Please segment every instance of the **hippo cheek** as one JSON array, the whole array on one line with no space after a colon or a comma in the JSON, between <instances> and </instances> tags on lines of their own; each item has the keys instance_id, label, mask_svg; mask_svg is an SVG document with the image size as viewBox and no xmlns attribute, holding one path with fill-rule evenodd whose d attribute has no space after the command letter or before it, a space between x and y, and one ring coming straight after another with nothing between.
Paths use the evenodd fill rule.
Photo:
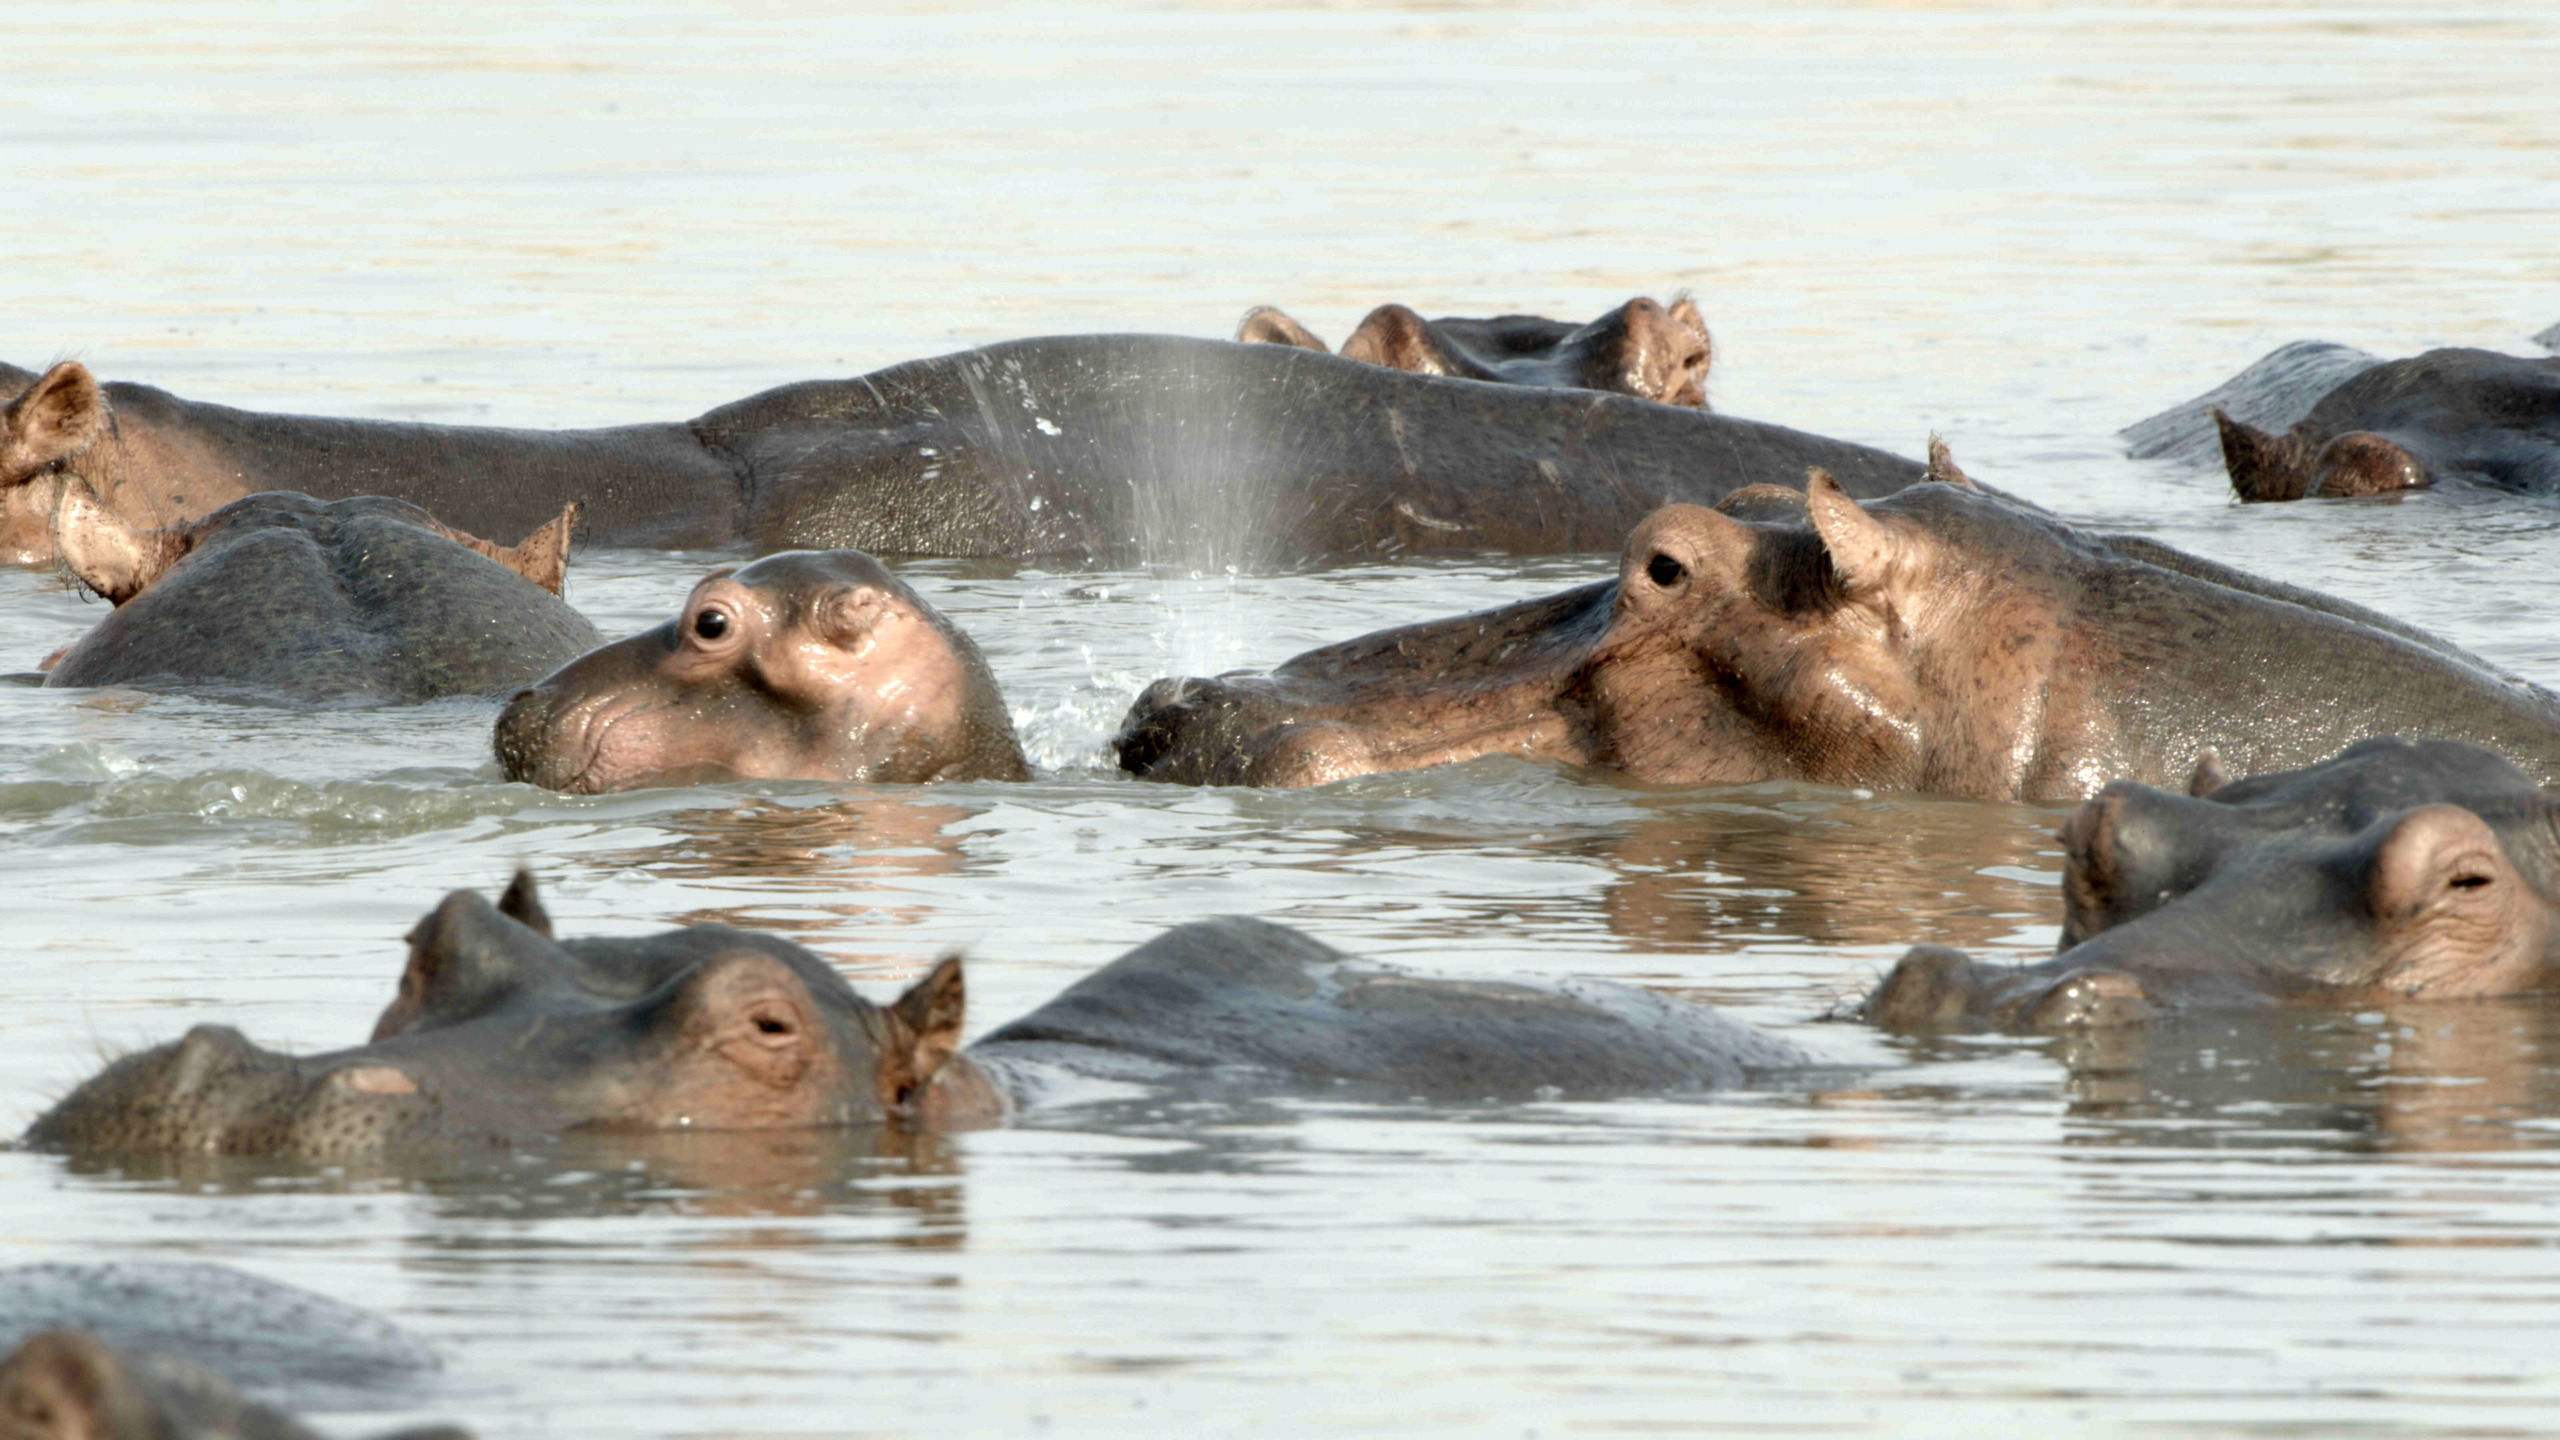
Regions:
<instances>
[{"instance_id":1,"label":"hippo cheek","mask_svg":"<svg viewBox=\"0 0 2560 1440\"><path fill-rule=\"evenodd\" d=\"M2552 927L2549 903L2522 880L2491 828L2475 812L2447 803L2414 808L2390 822L2373 844L2363 872L2363 906L2374 928L2378 953L2373 982L2395 993L2440 998L2522 993L2552 988L2555 978L2549 954Z\"/></svg>"},{"instance_id":2,"label":"hippo cheek","mask_svg":"<svg viewBox=\"0 0 2560 1440\"><path fill-rule=\"evenodd\" d=\"M2377 433L2357 431L2338 435L2324 446L2313 462L2312 496L2342 497L2384 494L2431 487L2434 478L2424 464L2398 444Z\"/></svg>"},{"instance_id":3,"label":"hippo cheek","mask_svg":"<svg viewBox=\"0 0 2560 1440\"><path fill-rule=\"evenodd\" d=\"M873 1086L853 1083L846 1026L824 1013L791 967L763 953L734 951L714 957L684 977L646 1019L646 1040L619 1076L597 1077L595 1126L643 1129L770 1129L849 1124L880 1118Z\"/></svg>"}]
</instances>

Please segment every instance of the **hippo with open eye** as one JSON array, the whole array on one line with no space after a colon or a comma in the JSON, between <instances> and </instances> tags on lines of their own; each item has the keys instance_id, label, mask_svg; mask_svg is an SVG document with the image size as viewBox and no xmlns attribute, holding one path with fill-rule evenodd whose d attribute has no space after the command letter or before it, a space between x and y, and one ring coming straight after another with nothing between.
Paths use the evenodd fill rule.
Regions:
<instances>
[{"instance_id":1,"label":"hippo with open eye","mask_svg":"<svg viewBox=\"0 0 2560 1440\"><path fill-rule=\"evenodd\" d=\"M171 1354L121 1351L80 1330L57 1329L36 1333L0 1362L0 1440L324 1440L318 1433L281 1411L241 1397L225 1380L201 1366ZM472 1440L468 1431L443 1426L405 1428L374 1440Z\"/></svg>"},{"instance_id":2,"label":"hippo with open eye","mask_svg":"<svg viewBox=\"0 0 2560 1440\"><path fill-rule=\"evenodd\" d=\"M1682 295L1669 308L1641 295L1582 326L1529 315L1427 319L1400 303L1374 309L1335 352L1345 358L1406 372L1521 385L1621 393L1683 407L1709 409L1704 386L1711 363L1712 338L1694 301ZM1236 334L1238 342L1279 344L1326 353L1324 341L1272 306L1249 311Z\"/></svg>"},{"instance_id":3,"label":"hippo with open eye","mask_svg":"<svg viewBox=\"0 0 2560 1440\"><path fill-rule=\"evenodd\" d=\"M1082 980L1048 1003L963 1050L963 963L951 956L889 1006L866 1002L820 957L776 937L704 925L638 939L556 940L529 877L519 876L498 904L458 891L411 932L409 965L369 1044L305 1057L261 1049L227 1027L199 1026L181 1040L117 1060L37 1120L25 1142L46 1149L267 1156L324 1162L444 1146L499 1144L581 1129L772 1129L894 1123L933 1130L998 1124L1074 1076L1167 1086L1191 1080L1250 1088L1473 1100L1697 1091L1741 1085L1754 1073L1813 1064L1797 1047L1696 1005L1605 982L1438 979L1350 959L1286 927L1233 918L1181 926Z\"/></svg>"},{"instance_id":4,"label":"hippo with open eye","mask_svg":"<svg viewBox=\"0 0 2560 1440\"><path fill-rule=\"evenodd\" d=\"M285 492L248 496L194 522L156 531L130 527L73 476L59 497L52 527L62 561L81 582L116 606L105 619L47 663L47 687L237 687L305 701L360 699L413 703L446 696L505 693L601 641L594 627L560 599L575 507L515 546L501 546L452 529L407 502L373 496L330 502Z\"/></svg>"},{"instance_id":5,"label":"hippo with open eye","mask_svg":"<svg viewBox=\"0 0 2560 1440\"><path fill-rule=\"evenodd\" d=\"M1682 505L1655 511L1627 539L1617 579L1475 615L1385 631L1301 654L1269 674L1158 680L1137 698L1113 741L1124 769L1145 778L1197 784L1303 785L1502 753L1614 768L1641 782L1697 784L1786 779L1987 799L2079 799L2115 776L2161 783L2208 745L2251 771L2302 765L2367 736L2414 730L2483 743L2541 777L2560 775L2560 698L2501 674L2450 645L2368 610L2253 577L2136 537L2091 535L1974 487L1933 441L1934 479L1863 506L1817 471L1802 492L1752 486L1714 510Z\"/></svg>"},{"instance_id":6,"label":"hippo with open eye","mask_svg":"<svg viewBox=\"0 0 2560 1440\"><path fill-rule=\"evenodd\" d=\"M731 779L802 779L905 783L976 779L1021 780L1030 774L993 676L970 638L874 559L857 551L785 552L741 568L715 570L698 583L674 620L577 659L514 697L497 722L493 747L508 778L583 794Z\"/></svg>"},{"instance_id":7,"label":"hippo with open eye","mask_svg":"<svg viewBox=\"0 0 2560 1440\"><path fill-rule=\"evenodd\" d=\"M2284 1003L2360 1006L2394 1000L2560 993L2560 802L2504 759L2469 744L2385 737L2361 742L2319 765L2231 781L2208 751L2185 795L2119 781L2079 807L2060 833L2066 852L2064 928L2056 957L2028 967L1982 965L1943 945L1913 948L1857 1013L1890 1031L1977 1028L2038 1032L2137 1021L2165 1009Z\"/></svg>"}]
</instances>

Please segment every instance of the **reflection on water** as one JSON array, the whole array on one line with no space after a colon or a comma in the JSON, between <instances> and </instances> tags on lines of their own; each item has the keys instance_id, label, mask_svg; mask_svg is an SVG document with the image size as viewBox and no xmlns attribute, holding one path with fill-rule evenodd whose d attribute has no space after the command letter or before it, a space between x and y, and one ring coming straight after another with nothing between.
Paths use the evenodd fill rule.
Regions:
<instances>
[{"instance_id":1,"label":"reflection on water","mask_svg":"<svg viewBox=\"0 0 2560 1440\"><path fill-rule=\"evenodd\" d=\"M1042 779L914 793L762 784L563 798L497 780L484 702L318 712L0 685L0 1128L13 1130L110 1052L216 1022L307 1052L365 1033L400 971L403 933L446 892L535 866L563 934L632 934L707 919L779 931L837 958L876 995L941 949L968 948L973 1031L1001 1023L1171 924L1234 911L1291 922L1350 952L1446 972L1580 974L1658 985L1729 1008L1842 1062L1818 1084L1704 1101L1432 1109L1168 1096L1096 1098L1023 1129L959 1137L577 1137L467 1171L314 1173L189 1162L141 1174L0 1150L0 1258L211 1257L369 1305L437 1344L489 1437L983 1433L2534 1433L2560 1401L2550 1022L2529 1005L2208 1018L2084 1041L1897 1041L1810 1020L1922 939L2028 960L2053 943L2056 812L1787 786L1664 792L1502 760L1285 794L1192 791L1116 779L1104 741L1148 679L1273 664L1313 644L1554 592L1611 572L1612 556L1229 575L919 562L901 570L985 647ZM104 0L11 30L9 362L75 353L105 375L257 407L542 426L678 418L757 389L1030 333L1136 329L1219 336L1257 302L1338 334L1382 298L1440 313L1594 314L1634 293L1693 287L1716 332L1718 408L1906 451L1941 430L1972 474L2064 512L2337 593L2444 633L2545 684L2560 676L2560 507L2465 493L2236 509L2218 473L2123 458L2117 430L2309 335L2392 356L2447 342L2516 348L2560 315L2546 278L2560 27L2543 7L1842 5L1745 13L1645 6L750 7L344 7ZM567 596L611 635L658 623L720 555L579 554ZM0 672L23 670L104 613L48 576L0 570Z\"/></svg>"}]
</instances>

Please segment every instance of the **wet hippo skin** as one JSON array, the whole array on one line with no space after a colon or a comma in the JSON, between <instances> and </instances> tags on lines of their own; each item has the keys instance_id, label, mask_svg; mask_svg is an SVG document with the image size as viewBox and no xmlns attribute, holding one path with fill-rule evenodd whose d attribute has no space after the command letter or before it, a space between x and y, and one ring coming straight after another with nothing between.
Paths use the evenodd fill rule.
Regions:
<instances>
[{"instance_id":1,"label":"wet hippo skin","mask_svg":"<svg viewBox=\"0 0 2560 1440\"><path fill-rule=\"evenodd\" d=\"M1403 371L1492 382L1622 393L1673 405L1708 408L1704 385L1711 365L1712 339L1694 301L1681 296L1668 308L1639 296L1582 326L1531 315L1426 319L1407 306L1389 303L1370 312L1337 352L1346 358ZM1280 344L1326 353L1324 341L1278 309L1261 306L1247 314L1236 335L1238 342Z\"/></svg>"},{"instance_id":2,"label":"wet hippo skin","mask_svg":"<svg viewBox=\"0 0 2560 1440\"><path fill-rule=\"evenodd\" d=\"M1918 465L1887 453L1773 426L1614 395L1471 383L1390 370L1289 347L1126 335L1036 338L899 365L861 377L782 386L681 423L543 432L274 415L186 401L147 386L99 383L74 362L37 375L0 366L0 425L0 559L41 562L50 476L74 468L131 524L161 526L200 516L253 490L294 489L327 499L377 493L408 500L474 534L523 534L579 502L589 543L611 546L837 548L904 554L1089 560L1196 559L1264 568L1346 557L1496 550L1532 554L1610 548L1643 513L1675 499L1709 503L1748 483L1797 484L1807 465L1825 465L1858 495L1884 495L1917 477Z\"/></svg>"},{"instance_id":3,"label":"wet hippo skin","mask_svg":"<svg viewBox=\"0 0 2560 1440\"><path fill-rule=\"evenodd\" d=\"M1864 1002L1858 1015L1889 1030L1994 1029L2034 1032L2129 1023L2169 1010L2299 1004L2362 1006L2395 1000L2560 994L2560 802L2499 756L2461 743L2386 737L2364 741L2317 765L2229 782L2209 756L2183 794L2118 781L2081 806L2065 826L2064 927L2057 956L2032 967L1982 965L1945 946L1915 947Z\"/></svg>"},{"instance_id":4,"label":"wet hippo skin","mask_svg":"<svg viewBox=\"0 0 2560 1440\"><path fill-rule=\"evenodd\" d=\"M8 1440L325 1440L321 1435L280 1410L243 1398L219 1376L178 1356L120 1351L79 1330L49 1330L31 1337L0 1362L0 1436ZM375 1440L471 1440L469 1432L450 1427L411 1427L377 1436Z\"/></svg>"},{"instance_id":5,"label":"wet hippo skin","mask_svg":"<svg viewBox=\"0 0 2560 1440\"><path fill-rule=\"evenodd\" d=\"M1986 799L2079 799L2117 776L2158 783L2181 774L2208 745L2252 771L2302 765L2366 736L2416 730L2485 743L2541 778L2560 773L2560 699L2498 672L2450 645L2358 607L2231 570L2138 537L2092 536L1972 487L1936 445L1930 482L1863 506L1818 474L1803 492L1747 489L1718 510L1675 505L1646 518L1626 543L1617 580L1479 614L1381 632L1296 656L1269 674L1159 680L1135 701L1113 742L1124 768L1144 778L1199 784L1301 785L1500 753L1614 768L1639 781L1692 784L1788 779Z\"/></svg>"},{"instance_id":6,"label":"wet hippo skin","mask_svg":"<svg viewBox=\"0 0 2560 1440\"><path fill-rule=\"evenodd\" d=\"M25 1137L31 1147L88 1152L277 1156L315 1162L517 1141L579 1129L776 1129L894 1123L928 1130L998 1124L1075 1075L1170 1085L1194 1077L1265 1090L1319 1087L1381 1097L1516 1098L1694 1091L1740 1084L1753 1072L1811 1064L1796 1047L1697 1006L1602 982L1465 981L1427 977L1347 958L1287 928L1232 918L1172 930L963 1052L963 964L952 956L887 1007L863 1001L824 960L778 937L703 925L638 939L555 940L529 877L521 876L497 905L458 891L410 933L410 962L368 1045L303 1057L258 1048L227 1027L199 1026L180 1041L118 1059L39 1119Z\"/></svg>"},{"instance_id":7,"label":"wet hippo skin","mask_svg":"<svg viewBox=\"0 0 2560 1440\"><path fill-rule=\"evenodd\" d=\"M492 744L508 778L581 794L726 779L806 779L898 783L1030 777L1011 720L983 657L968 636L872 558L857 551L788 552L705 577L673 620L573 661L514 697L497 721Z\"/></svg>"},{"instance_id":8,"label":"wet hippo skin","mask_svg":"<svg viewBox=\"0 0 2560 1440\"><path fill-rule=\"evenodd\" d=\"M562 513L518 545L500 546L446 527L413 505L377 496L329 502L287 492L249 496L197 521L163 530L136 530L93 498L79 477L70 477L59 499L52 529L65 564L88 588L115 603L113 612L48 663L45 685L57 687L129 686L152 689L215 686L302 701L371 700L408 704L446 696L506 693L601 641L593 626L560 599L575 513Z\"/></svg>"}]
</instances>

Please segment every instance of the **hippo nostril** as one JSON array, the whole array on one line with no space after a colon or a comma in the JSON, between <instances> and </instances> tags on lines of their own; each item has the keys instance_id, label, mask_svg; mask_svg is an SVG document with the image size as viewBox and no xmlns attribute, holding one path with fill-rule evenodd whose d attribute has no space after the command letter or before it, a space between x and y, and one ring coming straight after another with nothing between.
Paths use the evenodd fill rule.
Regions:
<instances>
[{"instance_id":1,"label":"hippo nostril","mask_svg":"<svg viewBox=\"0 0 2560 1440\"><path fill-rule=\"evenodd\" d=\"M1649 561L1646 568L1647 577L1658 587L1665 589L1674 588L1686 579L1688 571L1680 562L1666 554L1656 553Z\"/></svg>"}]
</instances>

